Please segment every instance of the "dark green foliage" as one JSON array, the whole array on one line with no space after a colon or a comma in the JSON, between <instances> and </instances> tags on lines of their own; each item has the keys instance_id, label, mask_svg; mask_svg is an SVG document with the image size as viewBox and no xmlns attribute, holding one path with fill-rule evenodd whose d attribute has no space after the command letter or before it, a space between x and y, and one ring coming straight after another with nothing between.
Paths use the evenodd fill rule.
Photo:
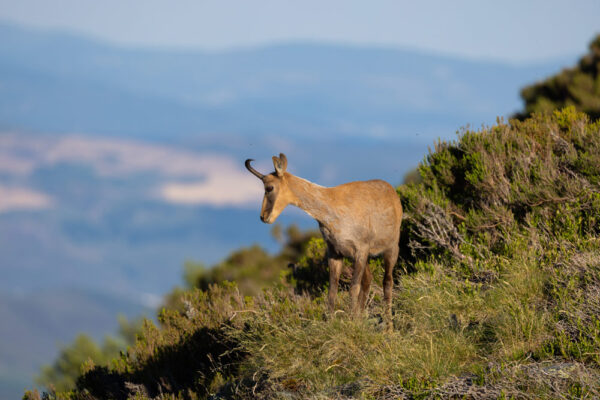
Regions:
<instances>
[{"instance_id":1,"label":"dark green foliage","mask_svg":"<svg viewBox=\"0 0 600 400\"><path fill-rule=\"evenodd\" d=\"M271 255L257 245L235 251L220 263L208 269L199 264L185 263L185 279L190 286L206 290L211 284L220 283L224 281L236 282L241 292L247 295L255 295L266 287L270 287L279 282L283 276L293 278L291 262L296 262L304 252L306 247L313 237L320 236L319 232L302 232L296 227L292 225L285 230L285 239L278 224L273 229L273 234L282 244L282 248L279 254ZM305 277L300 279L310 279L307 275Z\"/></svg>"},{"instance_id":2,"label":"dark green foliage","mask_svg":"<svg viewBox=\"0 0 600 400\"><path fill-rule=\"evenodd\" d=\"M48 387L52 386L59 391L64 391L74 389L76 380L81 374L81 366L90 360L94 360L101 365L105 364L118 354L118 347L111 341L107 341L106 345L102 349L90 336L83 334L79 334L69 346L62 348L60 354L53 364L44 366L40 375L37 379L38 383Z\"/></svg>"},{"instance_id":3,"label":"dark green foliage","mask_svg":"<svg viewBox=\"0 0 600 400\"><path fill-rule=\"evenodd\" d=\"M228 339L221 330L202 327L174 344L159 347L153 355L130 371L122 370L118 373L114 370L104 367L91 369L80 377L76 386L81 390L86 390L93 396L99 398L126 399L133 393L138 393L145 396L155 397L162 392L180 393L193 392L205 397L210 386L223 375L228 376L235 372L242 353L234 350L238 344Z\"/></svg>"},{"instance_id":4,"label":"dark green foliage","mask_svg":"<svg viewBox=\"0 0 600 400\"><path fill-rule=\"evenodd\" d=\"M185 398L206 397L211 387L220 387L224 382L222 377L228 377L238 371L240 359L244 358L244 352L238 349L238 343L226 333L225 326L229 324L228 318L233 310L244 307L244 301L233 284L219 288L215 287L207 291L194 290L184 294L182 300L185 308L182 312L174 310L163 309L159 316L160 328L147 319L138 334L136 342L112 361L111 365L86 368L77 381L77 391L70 394L76 398L95 398L126 399L133 395L148 397L155 397L163 393L177 393Z\"/></svg>"},{"instance_id":5,"label":"dark green foliage","mask_svg":"<svg viewBox=\"0 0 600 400\"><path fill-rule=\"evenodd\" d=\"M326 258L326 245L322 238L314 237L307 243L303 253L297 260L297 262L291 264L292 271L288 279L291 284L295 287L297 292L302 293L309 293L317 295L323 291L328 285L328 281L329 277Z\"/></svg>"},{"instance_id":6,"label":"dark green foliage","mask_svg":"<svg viewBox=\"0 0 600 400\"><path fill-rule=\"evenodd\" d=\"M600 34L589 45L590 52L583 57L575 68L565 69L560 73L541 82L524 88L521 92L521 96L525 102L525 110L518 117L522 119L536 112L549 112L569 106L574 106L579 110L585 112L593 119L600 119Z\"/></svg>"},{"instance_id":7,"label":"dark green foliage","mask_svg":"<svg viewBox=\"0 0 600 400\"><path fill-rule=\"evenodd\" d=\"M102 345L96 343L90 336L83 334L78 335L72 343L62 348L59 355L52 365L47 365L43 367L41 373L36 379L37 383L46 387L52 388L58 391L67 391L75 388L75 382L82 372L82 367L85 365L89 368L95 365L103 365L109 363L113 358L118 356L121 349L135 342L137 332L141 329L142 320L127 321L126 317L119 317L120 330L116 336L107 336Z\"/></svg>"}]
</instances>

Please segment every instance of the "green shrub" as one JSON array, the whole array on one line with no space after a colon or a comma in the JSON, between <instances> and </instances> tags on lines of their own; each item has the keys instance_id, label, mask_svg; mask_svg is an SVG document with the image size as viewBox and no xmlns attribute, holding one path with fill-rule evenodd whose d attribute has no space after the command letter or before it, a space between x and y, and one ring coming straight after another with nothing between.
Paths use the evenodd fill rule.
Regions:
<instances>
[{"instance_id":1,"label":"green shrub","mask_svg":"<svg viewBox=\"0 0 600 400\"><path fill-rule=\"evenodd\" d=\"M600 119L600 34L589 45L589 53L583 56L575 67L565 69L558 74L536 84L524 88L521 92L521 96L525 102L525 110L517 116L522 119L536 112L551 112L556 109L572 106L590 115L592 119Z\"/></svg>"}]
</instances>

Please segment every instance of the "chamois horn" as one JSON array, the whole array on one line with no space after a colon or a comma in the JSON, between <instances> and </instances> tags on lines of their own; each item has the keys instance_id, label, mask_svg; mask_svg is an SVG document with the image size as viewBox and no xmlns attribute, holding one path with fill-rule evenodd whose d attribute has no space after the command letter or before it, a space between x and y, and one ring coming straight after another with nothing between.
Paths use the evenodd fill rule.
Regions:
<instances>
[{"instance_id":1,"label":"chamois horn","mask_svg":"<svg viewBox=\"0 0 600 400\"><path fill-rule=\"evenodd\" d=\"M254 175L260 179L264 179L265 176L257 171L252 167L250 163L255 160L251 159L248 159L245 161L245 165L248 170Z\"/></svg>"}]
</instances>

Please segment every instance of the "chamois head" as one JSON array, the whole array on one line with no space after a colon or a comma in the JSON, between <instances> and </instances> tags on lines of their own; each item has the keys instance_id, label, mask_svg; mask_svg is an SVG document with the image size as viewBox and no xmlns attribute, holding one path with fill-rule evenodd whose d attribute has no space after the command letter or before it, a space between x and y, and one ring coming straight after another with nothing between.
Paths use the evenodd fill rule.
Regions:
<instances>
[{"instance_id":1,"label":"chamois head","mask_svg":"<svg viewBox=\"0 0 600 400\"><path fill-rule=\"evenodd\" d=\"M292 202L293 196L287 184L286 178L287 158L282 152L278 157L274 156L272 157L275 170L272 174L264 175L255 170L250 164L252 159L246 160L245 165L248 170L257 177L262 180L265 190L260 217L261 221L269 224L273 223L287 205Z\"/></svg>"}]
</instances>

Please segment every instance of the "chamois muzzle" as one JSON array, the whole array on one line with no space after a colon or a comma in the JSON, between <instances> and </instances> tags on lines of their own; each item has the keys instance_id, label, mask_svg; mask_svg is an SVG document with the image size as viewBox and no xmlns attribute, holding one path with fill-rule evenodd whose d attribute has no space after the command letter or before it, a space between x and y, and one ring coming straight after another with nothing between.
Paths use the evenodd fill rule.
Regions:
<instances>
[{"instance_id":1,"label":"chamois muzzle","mask_svg":"<svg viewBox=\"0 0 600 400\"><path fill-rule=\"evenodd\" d=\"M265 176L257 171L252 167L250 163L255 160L251 159L248 159L245 161L245 165L248 170L254 175L260 179L263 180Z\"/></svg>"}]
</instances>

